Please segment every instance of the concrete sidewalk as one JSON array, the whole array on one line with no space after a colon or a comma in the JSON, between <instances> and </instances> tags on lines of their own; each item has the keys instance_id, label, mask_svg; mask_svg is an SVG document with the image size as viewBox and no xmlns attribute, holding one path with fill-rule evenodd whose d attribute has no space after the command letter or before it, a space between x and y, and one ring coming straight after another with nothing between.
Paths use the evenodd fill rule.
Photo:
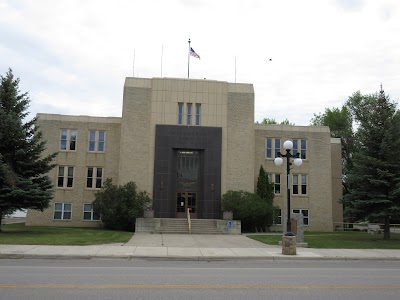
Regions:
<instances>
[{"instance_id":1,"label":"concrete sidewalk","mask_svg":"<svg viewBox=\"0 0 400 300\"><path fill-rule=\"evenodd\" d=\"M129 242L122 244L115 244L84 246L58 246L36 245L0 245L0 258L82 258L86 259L97 258L160 259L189 260L233 260L250 259L273 260L288 260L305 259L318 260L322 259L327 260L400 260L400 250L388 250L370 249L366 250L356 249L327 249L297 248L297 255L291 256L281 254L281 247L267 245L251 239L243 235L200 235L136 233Z\"/></svg>"}]
</instances>

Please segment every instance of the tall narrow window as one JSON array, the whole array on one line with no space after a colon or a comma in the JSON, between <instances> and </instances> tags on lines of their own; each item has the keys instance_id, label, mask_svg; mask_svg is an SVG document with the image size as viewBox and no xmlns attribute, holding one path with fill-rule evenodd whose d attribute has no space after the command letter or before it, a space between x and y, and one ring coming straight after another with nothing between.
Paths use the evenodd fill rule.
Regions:
<instances>
[{"instance_id":1,"label":"tall narrow window","mask_svg":"<svg viewBox=\"0 0 400 300\"><path fill-rule=\"evenodd\" d=\"M59 168L58 177L58 182L57 186L60 187L64 187L64 167L60 166Z\"/></svg>"},{"instance_id":2,"label":"tall narrow window","mask_svg":"<svg viewBox=\"0 0 400 300\"><path fill-rule=\"evenodd\" d=\"M178 124L181 124L179 125L183 124L183 103L178 103Z\"/></svg>"},{"instance_id":3,"label":"tall narrow window","mask_svg":"<svg viewBox=\"0 0 400 300\"><path fill-rule=\"evenodd\" d=\"M77 131L75 130L70 130L70 149L68 150L76 150L76 145Z\"/></svg>"},{"instance_id":4,"label":"tall narrow window","mask_svg":"<svg viewBox=\"0 0 400 300\"><path fill-rule=\"evenodd\" d=\"M67 150L67 136L68 130L66 129L61 129L61 133L60 148L62 150Z\"/></svg>"},{"instance_id":5,"label":"tall narrow window","mask_svg":"<svg viewBox=\"0 0 400 300\"><path fill-rule=\"evenodd\" d=\"M196 125L199 126L200 124L200 119L201 109L201 105L200 103L196 103Z\"/></svg>"},{"instance_id":6,"label":"tall narrow window","mask_svg":"<svg viewBox=\"0 0 400 300\"><path fill-rule=\"evenodd\" d=\"M293 175L293 184L292 193L295 195L299 194L298 178L298 175Z\"/></svg>"},{"instance_id":7,"label":"tall narrow window","mask_svg":"<svg viewBox=\"0 0 400 300\"><path fill-rule=\"evenodd\" d=\"M272 140L274 139L270 138L267 138L266 141L266 158L272 158Z\"/></svg>"},{"instance_id":8,"label":"tall narrow window","mask_svg":"<svg viewBox=\"0 0 400 300\"><path fill-rule=\"evenodd\" d=\"M298 141L297 139L293 139L293 155L296 156L298 152Z\"/></svg>"},{"instance_id":9,"label":"tall narrow window","mask_svg":"<svg viewBox=\"0 0 400 300\"><path fill-rule=\"evenodd\" d=\"M101 188L102 186L102 168L96 168L96 188Z\"/></svg>"},{"instance_id":10,"label":"tall narrow window","mask_svg":"<svg viewBox=\"0 0 400 300\"><path fill-rule=\"evenodd\" d=\"M104 152L105 146L105 131L98 131L92 130L90 131L89 132L89 152Z\"/></svg>"},{"instance_id":11,"label":"tall narrow window","mask_svg":"<svg viewBox=\"0 0 400 300\"><path fill-rule=\"evenodd\" d=\"M282 223L282 210L283 209L279 208L275 210L274 211L274 216L273 221L274 225L281 225Z\"/></svg>"},{"instance_id":12,"label":"tall narrow window","mask_svg":"<svg viewBox=\"0 0 400 300\"><path fill-rule=\"evenodd\" d=\"M68 203L55 203L54 210L54 219L57 220L69 220L71 219L72 209L72 204Z\"/></svg>"},{"instance_id":13,"label":"tall narrow window","mask_svg":"<svg viewBox=\"0 0 400 300\"><path fill-rule=\"evenodd\" d=\"M58 170L58 174L57 187L62 188L72 188L73 186L74 171L74 167L60 166L59 166Z\"/></svg>"},{"instance_id":14,"label":"tall narrow window","mask_svg":"<svg viewBox=\"0 0 400 300\"><path fill-rule=\"evenodd\" d=\"M192 121L191 123L192 119L192 103L187 103L187 125L191 125Z\"/></svg>"},{"instance_id":15,"label":"tall narrow window","mask_svg":"<svg viewBox=\"0 0 400 300\"><path fill-rule=\"evenodd\" d=\"M306 195L307 193L307 176L305 175L301 175L302 182L301 183L301 194Z\"/></svg>"},{"instance_id":16,"label":"tall narrow window","mask_svg":"<svg viewBox=\"0 0 400 300\"><path fill-rule=\"evenodd\" d=\"M307 141L304 139L302 139L301 142L301 153L300 157L303 159L306 159L307 157L306 153L307 147Z\"/></svg>"},{"instance_id":17,"label":"tall narrow window","mask_svg":"<svg viewBox=\"0 0 400 300\"><path fill-rule=\"evenodd\" d=\"M89 150L90 152L94 152L95 151L96 139L96 131L89 131Z\"/></svg>"},{"instance_id":18,"label":"tall narrow window","mask_svg":"<svg viewBox=\"0 0 400 300\"><path fill-rule=\"evenodd\" d=\"M275 158L278 157L278 152L280 152L281 147L281 143L280 139L275 139L275 156L274 156Z\"/></svg>"},{"instance_id":19,"label":"tall narrow window","mask_svg":"<svg viewBox=\"0 0 400 300\"><path fill-rule=\"evenodd\" d=\"M94 188L98 189L102 187L103 177L103 168L97 167L88 167L87 170L87 180L86 187L89 188Z\"/></svg>"},{"instance_id":20,"label":"tall narrow window","mask_svg":"<svg viewBox=\"0 0 400 300\"><path fill-rule=\"evenodd\" d=\"M105 131L99 131L98 134L98 151L100 152L104 152L105 146Z\"/></svg>"}]
</instances>

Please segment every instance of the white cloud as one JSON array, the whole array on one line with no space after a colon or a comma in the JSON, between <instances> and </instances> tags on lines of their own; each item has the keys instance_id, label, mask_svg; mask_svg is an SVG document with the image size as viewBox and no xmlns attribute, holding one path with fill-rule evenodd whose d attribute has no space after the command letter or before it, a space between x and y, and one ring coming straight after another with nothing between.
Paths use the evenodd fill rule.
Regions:
<instances>
[{"instance_id":1,"label":"white cloud","mask_svg":"<svg viewBox=\"0 0 400 300\"><path fill-rule=\"evenodd\" d=\"M235 56L237 82L254 83L256 98L256 121L266 117L282 120L287 118L298 125L307 125L312 116L328 107L339 106L354 92L370 93L378 90L381 82L394 101L399 99L400 40L399 4L394 0L372 1L315 0L295 1L240 1L183 0L85 1L60 0L14 1L0 0L0 58L0 73L4 74L9 66L21 80L21 86L32 95L32 114L39 112L121 116L122 90L125 77L133 74L133 56L135 51L135 75L142 77L161 77L161 47L163 51L162 77L187 77L187 40L191 37L193 47L202 60L191 59L191 77L235 82Z\"/></svg>"}]
</instances>

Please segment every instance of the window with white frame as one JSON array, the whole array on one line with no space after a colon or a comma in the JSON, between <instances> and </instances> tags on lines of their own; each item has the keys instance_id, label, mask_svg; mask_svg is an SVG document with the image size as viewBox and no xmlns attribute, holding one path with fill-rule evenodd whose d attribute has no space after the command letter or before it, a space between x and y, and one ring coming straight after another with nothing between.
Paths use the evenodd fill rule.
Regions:
<instances>
[{"instance_id":1,"label":"window with white frame","mask_svg":"<svg viewBox=\"0 0 400 300\"><path fill-rule=\"evenodd\" d=\"M70 203L55 203L54 210L54 219L57 220L69 220L71 219L72 211L72 204Z\"/></svg>"},{"instance_id":2,"label":"window with white frame","mask_svg":"<svg viewBox=\"0 0 400 300\"><path fill-rule=\"evenodd\" d=\"M298 152L300 155L299 157L302 159L306 159L307 157L307 140L305 139L293 139L293 155L296 155Z\"/></svg>"},{"instance_id":3,"label":"window with white frame","mask_svg":"<svg viewBox=\"0 0 400 300\"><path fill-rule=\"evenodd\" d=\"M100 131L90 130L89 133L89 152L104 152L105 148L105 131Z\"/></svg>"},{"instance_id":4,"label":"window with white frame","mask_svg":"<svg viewBox=\"0 0 400 300\"><path fill-rule=\"evenodd\" d=\"M97 213L93 211L93 207L92 204L84 204L84 206L83 219L89 221L93 221L100 220L100 217Z\"/></svg>"},{"instance_id":5,"label":"window with white frame","mask_svg":"<svg viewBox=\"0 0 400 300\"><path fill-rule=\"evenodd\" d=\"M183 124L183 103L179 102L178 105L178 123L179 125Z\"/></svg>"},{"instance_id":6,"label":"window with white frame","mask_svg":"<svg viewBox=\"0 0 400 300\"><path fill-rule=\"evenodd\" d=\"M61 129L60 136L60 150L69 151L74 151L76 150L77 130L67 129Z\"/></svg>"},{"instance_id":7,"label":"window with white frame","mask_svg":"<svg viewBox=\"0 0 400 300\"><path fill-rule=\"evenodd\" d=\"M99 189L102 187L103 177L103 168L97 167L88 167L87 170L87 182L86 187L89 188Z\"/></svg>"},{"instance_id":8,"label":"window with white frame","mask_svg":"<svg viewBox=\"0 0 400 300\"><path fill-rule=\"evenodd\" d=\"M281 150L281 139L277 138L266 138L266 158L274 158L278 157L278 152L282 151Z\"/></svg>"},{"instance_id":9,"label":"window with white frame","mask_svg":"<svg viewBox=\"0 0 400 300\"><path fill-rule=\"evenodd\" d=\"M196 103L196 121L195 121L197 126L201 125L200 124L200 119L201 109L201 105L200 103Z\"/></svg>"},{"instance_id":10,"label":"window with white frame","mask_svg":"<svg viewBox=\"0 0 400 300\"><path fill-rule=\"evenodd\" d=\"M274 225L282 225L282 209L280 208L276 209L275 209L273 213L274 213L273 222Z\"/></svg>"},{"instance_id":11,"label":"window with white frame","mask_svg":"<svg viewBox=\"0 0 400 300\"><path fill-rule=\"evenodd\" d=\"M292 213L299 213L303 214L303 225L308 226L309 224L309 210L307 209L292 209Z\"/></svg>"},{"instance_id":12,"label":"window with white frame","mask_svg":"<svg viewBox=\"0 0 400 300\"><path fill-rule=\"evenodd\" d=\"M268 176L269 182L274 184L274 193L277 194L281 194L281 174L268 174Z\"/></svg>"},{"instance_id":13,"label":"window with white frame","mask_svg":"<svg viewBox=\"0 0 400 300\"><path fill-rule=\"evenodd\" d=\"M192 103L187 103L187 125L191 125L192 121Z\"/></svg>"},{"instance_id":14,"label":"window with white frame","mask_svg":"<svg viewBox=\"0 0 400 300\"><path fill-rule=\"evenodd\" d=\"M58 174L57 187L60 188L71 188L73 187L74 171L74 167L64 166L59 166L58 169Z\"/></svg>"},{"instance_id":15,"label":"window with white frame","mask_svg":"<svg viewBox=\"0 0 400 300\"><path fill-rule=\"evenodd\" d=\"M306 195L307 193L307 175L303 174L293 174L292 179L292 194L295 195Z\"/></svg>"}]
</instances>

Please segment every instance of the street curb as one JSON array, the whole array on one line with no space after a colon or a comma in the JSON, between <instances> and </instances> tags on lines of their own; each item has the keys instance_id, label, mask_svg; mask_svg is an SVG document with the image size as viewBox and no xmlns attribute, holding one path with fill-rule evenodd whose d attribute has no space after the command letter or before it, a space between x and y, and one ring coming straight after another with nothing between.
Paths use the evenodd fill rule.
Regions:
<instances>
[{"instance_id":1,"label":"street curb","mask_svg":"<svg viewBox=\"0 0 400 300\"><path fill-rule=\"evenodd\" d=\"M84 260L97 259L119 259L136 260L134 259L160 261L164 260L177 261L249 261L253 260L274 261L348 261L399 261L399 257L364 257L360 258L352 257L330 257L326 256L316 257L303 257L295 255L291 256L267 256L263 257L257 256L242 256L238 257L226 256L217 257L213 256L134 256L130 255L124 256L99 256L81 255L83 256L75 255L68 256L64 255L45 255L15 254L0 254L0 259L56 259L63 260L80 259Z\"/></svg>"}]
</instances>

